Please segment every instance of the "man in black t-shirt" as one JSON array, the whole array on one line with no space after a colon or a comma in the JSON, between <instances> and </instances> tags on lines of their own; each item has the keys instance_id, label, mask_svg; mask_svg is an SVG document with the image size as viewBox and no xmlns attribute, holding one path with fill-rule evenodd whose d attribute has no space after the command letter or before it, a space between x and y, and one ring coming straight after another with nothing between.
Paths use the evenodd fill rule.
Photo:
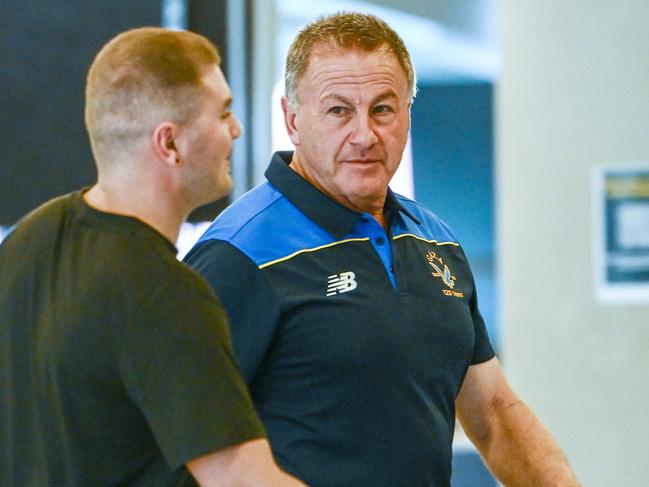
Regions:
<instances>
[{"instance_id":1,"label":"man in black t-shirt","mask_svg":"<svg viewBox=\"0 0 649 487\"><path fill-rule=\"evenodd\" d=\"M127 32L110 41L97 56L88 74L85 117L98 172L98 182L92 188L56 198L26 216L0 246L0 480L1 486L48 485L201 485L295 486L304 484L279 470L273 459L263 426L257 417L232 352L225 315L205 280L175 260L174 244L182 221L192 209L225 194L231 187L228 157L241 128L230 111L231 94L220 69L218 51L201 35L145 27Z\"/></svg>"}]
</instances>

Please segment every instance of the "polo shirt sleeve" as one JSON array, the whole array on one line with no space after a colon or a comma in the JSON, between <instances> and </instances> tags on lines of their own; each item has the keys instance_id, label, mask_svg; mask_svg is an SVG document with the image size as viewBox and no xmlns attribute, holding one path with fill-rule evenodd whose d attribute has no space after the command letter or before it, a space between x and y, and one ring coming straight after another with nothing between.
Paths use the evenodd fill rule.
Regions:
<instances>
[{"instance_id":1,"label":"polo shirt sleeve","mask_svg":"<svg viewBox=\"0 0 649 487\"><path fill-rule=\"evenodd\" d=\"M490 340L484 319L479 311L478 302L477 291L473 274L470 269L466 255L461 247L460 248L464 259L468 266L471 277L472 293L469 302L469 307L473 322L475 338L473 355L471 359L471 365L479 364L487 361L491 359L496 355Z\"/></svg>"},{"instance_id":2,"label":"polo shirt sleeve","mask_svg":"<svg viewBox=\"0 0 649 487\"><path fill-rule=\"evenodd\" d=\"M495 356L495 352L489 338L485 323L477 305L477 293L474 286L474 290L470 305L474 325L475 339L474 350L471 362L471 365L473 365L485 362L489 360Z\"/></svg>"},{"instance_id":3,"label":"polo shirt sleeve","mask_svg":"<svg viewBox=\"0 0 649 487\"><path fill-rule=\"evenodd\" d=\"M194 458L253 439L267 436L257 415L233 354L225 316L209 287L200 277L191 273L190 277L183 275L175 276L181 283L162 282L136 309L133 321L120 332L118 352L119 371L128 394L144 416L168 464L175 470Z\"/></svg>"},{"instance_id":4,"label":"polo shirt sleeve","mask_svg":"<svg viewBox=\"0 0 649 487\"><path fill-rule=\"evenodd\" d=\"M268 284L264 275L250 258L230 243L213 239L199 243L185 258L185 262L198 271L209 282L227 313L230 326L233 346L245 380L248 384L252 383L272 343L280 321L280 314L278 302L274 292Z\"/></svg>"}]
</instances>

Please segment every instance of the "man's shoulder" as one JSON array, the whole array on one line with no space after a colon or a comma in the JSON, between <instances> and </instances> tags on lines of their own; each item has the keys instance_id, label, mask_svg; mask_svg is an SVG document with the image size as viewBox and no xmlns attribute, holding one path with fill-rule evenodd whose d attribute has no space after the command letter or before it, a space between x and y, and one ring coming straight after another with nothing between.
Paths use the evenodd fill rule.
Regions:
<instances>
[{"instance_id":1,"label":"man's shoulder","mask_svg":"<svg viewBox=\"0 0 649 487\"><path fill-rule=\"evenodd\" d=\"M74 192L55 197L41 204L22 217L16 225L16 229L30 225L40 224L47 222L52 222L64 217L76 206L81 197L80 192Z\"/></svg>"},{"instance_id":2,"label":"man's shoulder","mask_svg":"<svg viewBox=\"0 0 649 487\"><path fill-rule=\"evenodd\" d=\"M221 213L199 240L194 248L188 255L187 260L191 262L200 247L210 246L209 252L215 259L218 254L230 253L228 249L232 247L245 256L257 266L286 256L294 252L328 243L332 240L331 236L313 222L278 190L268 183L255 188L246 194ZM213 244L212 241L224 242L228 245Z\"/></svg>"},{"instance_id":3,"label":"man's shoulder","mask_svg":"<svg viewBox=\"0 0 649 487\"><path fill-rule=\"evenodd\" d=\"M396 236L400 235L411 234L417 237L441 243L447 243L460 244L448 225L438 216L432 211L413 199L408 198L404 196L395 194L398 201L402 208L417 220L415 221L407 217L401 219L401 220L393 232Z\"/></svg>"},{"instance_id":4,"label":"man's shoulder","mask_svg":"<svg viewBox=\"0 0 649 487\"><path fill-rule=\"evenodd\" d=\"M153 238L131 237L116 233L109 237L115 252L103 252L97 259L92 273L95 278L100 278L101 282L113 282L115 286L130 290L133 302L137 303L143 316L156 310L177 310L180 302L188 308L200 306L201 307L214 300L213 290L207 281L196 271L178 260L165 243ZM155 315L159 320L163 312L155 311Z\"/></svg>"},{"instance_id":5,"label":"man's shoulder","mask_svg":"<svg viewBox=\"0 0 649 487\"><path fill-rule=\"evenodd\" d=\"M253 226L265 225L272 221L283 210L276 204L284 199L284 195L267 182L250 190L224 210L215 220L201 237L198 242L214 239L231 242L236 240L238 235L248 227Z\"/></svg>"},{"instance_id":6,"label":"man's shoulder","mask_svg":"<svg viewBox=\"0 0 649 487\"><path fill-rule=\"evenodd\" d=\"M31 246L35 242L47 243L52 235L57 234L62 222L70 217L71 210L74 206L75 199L78 197L78 193L69 193L49 200L32 210L18 221L11 229L4 238L2 247L6 253L12 247L17 249L23 254L25 250L25 245L29 242Z\"/></svg>"}]
</instances>

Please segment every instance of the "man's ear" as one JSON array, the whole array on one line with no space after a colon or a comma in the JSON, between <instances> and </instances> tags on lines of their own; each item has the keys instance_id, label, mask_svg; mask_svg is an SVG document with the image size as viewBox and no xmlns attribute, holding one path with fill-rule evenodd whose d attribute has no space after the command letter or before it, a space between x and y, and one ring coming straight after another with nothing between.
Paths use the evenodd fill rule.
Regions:
<instances>
[{"instance_id":1,"label":"man's ear","mask_svg":"<svg viewBox=\"0 0 649 487\"><path fill-rule=\"evenodd\" d=\"M151 144L153 151L161 160L170 165L178 165L181 161L176 141L179 129L177 125L169 121L165 121L156 126L151 137Z\"/></svg>"},{"instance_id":2,"label":"man's ear","mask_svg":"<svg viewBox=\"0 0 649 487\"><path fill-rule=\"evenodd\" d=\"M284 118L285 127L288 135L290 139L294 146L298 147L300 145L299 140L299 136L297 118L297 112L294 107L291 106L288 101L288 98L285 94L281 99L281 104L283 112Z\"/></svg>"}]
</instances>

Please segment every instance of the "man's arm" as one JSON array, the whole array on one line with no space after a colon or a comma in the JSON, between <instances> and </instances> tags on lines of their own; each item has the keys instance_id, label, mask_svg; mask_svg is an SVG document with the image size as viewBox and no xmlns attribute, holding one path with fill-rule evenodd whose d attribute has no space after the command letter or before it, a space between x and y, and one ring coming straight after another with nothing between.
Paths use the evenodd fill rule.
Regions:
<instances>
[{"instance_id":1,"label":"man's arm","mask_svg":"<svg viewBox=\"0 0 649 487\"><path fill-rule=\"evenodd\" d=\"M503 484L508 486L561 487L575 487L579 484L562 452L549 433L532 412L518 397L507 383L497 359L494 358L486 362L471 366L468 372L456 401L457 415L469 439L474 443L490 469Z\"/></svg>"},{"instance_id":2,"label":"man's arm","mask_svg":"<svg viewBox=\"0 0 649 487\"><path fill-rule=\"evenodd\" d=\"M188 462L187 467L201 487L304 487L307 485L280 470L274 461L268 441L264 439L257 439L227 448L199 457Z\"/></svg>"}]
</instances>

